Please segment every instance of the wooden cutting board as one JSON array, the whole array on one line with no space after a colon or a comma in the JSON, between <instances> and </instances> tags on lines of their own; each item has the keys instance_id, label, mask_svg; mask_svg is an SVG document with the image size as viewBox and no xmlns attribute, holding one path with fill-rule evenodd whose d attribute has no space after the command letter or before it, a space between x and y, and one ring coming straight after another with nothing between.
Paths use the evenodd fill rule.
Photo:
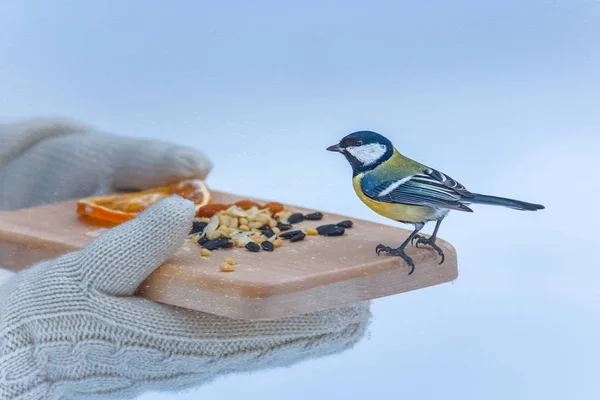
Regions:
<instances>
[{"instance_id":1,"label":"wooden cutting board","mask_svg":"<svg viewBox=\"0 0 600 400\"><path fill-rule=\"evenodd\" d=\"M413 258L417 268L412 275L408 275L409 268L401 258L385 255L377 256L374 249L380 243L396 247L410 234L410 230L327 213L321 221L307 221L294 225L295 230L351 219L355 224L340 237L308 236L302 241L293 243L287 241L273 252L262 251L254 253L240 247L213 251L210 257L201 259L197 243L185 243L174 256L152 273L139 289L139 295L155 301L238 319L251 320L275 319L352 304L358 301L379 298L452 281L458 277L456 251L450 244L441 239L436 242L445 252L445 262L440 265L438 254L428 247L407 247L406 253ZM0 213L0 267L21 270L39 261L83 248L97 236L101 227L93 225L77 216L74 200L50 205ZM226 256L235 257L239 262L234 273L221 272L218 267ZM232 203L242 198L230 194L213 192L213 203ZM292 206L304 213L319 211ZM252 199L264 203L263 199Z\"/></svg>"}]
</instances>

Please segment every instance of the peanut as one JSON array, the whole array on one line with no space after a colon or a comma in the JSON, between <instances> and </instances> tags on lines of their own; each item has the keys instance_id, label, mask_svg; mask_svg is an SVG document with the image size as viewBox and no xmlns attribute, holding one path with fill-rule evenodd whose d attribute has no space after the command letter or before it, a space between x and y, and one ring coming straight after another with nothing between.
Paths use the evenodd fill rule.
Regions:
<instances>
[{"instance_id":1,"label":"peanut","mask_svg":"<svg viewBox=\"0 0 600 400\"><path fill-rule=\"evenodd\" d=\"M204 257L209 257L211 255L211 251L207 249L203 248L201 248L200 251L200 255Z\"/></svg>"},{"instance_id":2,"label":"peanut","mask_svg":"<svg viewBox=\"0 0 600 400\"><path fill-rule=\"evenodd\" d=\"M220 226L216 231L221 233L221 236L228 236L231 232L231 228L230 228L227 226Z\"/></svg>"},{"instance_id":3,"label":"peanut","mask_svg":"<svg viewBox=\"0 0 600 400\"><path fill-rule=\"evenodd\" d=\"M259 222L249 222L248 226L249 226L250 229L258 229L264 225L263 223Z\"/></svg>"},{"instance_id":4,"label":"peanut","mask_svg":"<svg viewBox=\"0 0 600 400\"><path fill-rule=\"evenodd\" d=\"M223 272L234 272L235 270L235 266L230 264L226 262L224 262L220 264L220 271Z\"/></svg>"},{"instance_id":5,"label":"peanut","mask_svg":"<svg viewBox=\"0 0 600 400\"><path fill-rule=\"evenodd\" d=\"M306 234L309 235L318 235L318 231L316 229L312 228L306 228L305 231Z\"/></svg>"},{"instance_id":6,"label":"peanut","mask_svg":"<svg viewBox=\"0 0 600 400\"><path fill-rule=\"evenodd\" d=\"M229 216L224 214L220 214L219 217L219 224L222 226L228 226L230 218Z\"/></svg>"},{"instance_id":7,"label":"peanut","mask_svg":"<svg viewBox=\"0 0 600 400\"><path fill-rule=\"evenodd\" d=\"M276 239L272 242L275 248L277 248L281 247L283 245L283 241L280 239Z\"/></svg>"},{"instance_id":8,"label":"peanut","mask_svg":"<svg viewBox=\"0 0 600 400\"><path fill-rule=\"evenodd\" d=\"M264 225L269 223L270 219L271 218L267 215L263 214L259 214L257 217L257 221L261 222Z\"/></svg>"},{"instance_id":9,"label":"peanut","mask_svg":"<svg viewBox=\"0 0 600 400\"><path fill-rule=\"evenodd\" d=\"M247 226L249 222L247 218L241 217L243 218L239 218L239 225L245 225Z\"/></svg>"},{"instance_id":10,"label":"peanut","mask_svg":"<svg viewBox=\"0 0 600 400\"><path fill-rule=\"evenodd\" d=\"M246 232L250 231L250 229L245 223L244 225L240 225L238 229L242 231Z\"/></svg>"},{"instance_id":11,"label":"peanut","mask_svg":"<svg viewBox=\"0 0 600 400\"><path fill-rule=\"evenodd\" d=\"M225 257L224 260L227 263L233 266L238 264L237 260L231 257Z\"/></svg>"},{"instance_id":12,"label":"peanut","mask_svg":"<svg viewBox=\"0 0 600 400\"><path fill-rule=\"evenodd\" d=\"M199 239L199 235L197 234L190 236L190 240L194 243L198 243Z\"/></svg>"},{"instance_id":13,"label":"peanut","mask_svg":"<svg viewBox=\"0 0 600 400\"><path fill-rule=\"evenodd\" d=\"M238 217L242 217L246 215L246 212L242 209L234 205L234 206L229 207L226 212L229 216Z\"/></svg>"},{"instance_id":14,"label":"peanut","mask_svg":"<svg viewBox=\"0 0 600 400\"><path fill-rule=\"evenodd\" d=\"M208 240L212 240L217 238L220 237L221 237L222 233L220 230L215 230L215 231L207 233L206 236Z\"/></svg>"},{"instance_id":15,"label":"peanut","mask_svg":"<svg viewBox=\"0 0 600 400\"><path fill-rule=\"evenodd\" d=\"M294 213L289 211L285 210L287 211L282 211L275 214L276 218L280 221L283 222L287 222L289 217Z\"/></svg>"},{"instance_id":16,"label":"peanut","mask_svg":"<svg viewBox=\"0 0 600 400\"><path fill-rule=\"evenodd\" d=\"M245 238L234 240L234 245L235 247L244 248L247 243L251 241L250 238L246 237Z\"/></svg>"},{"instance_id":17,"label":"peanut","mask_svg":"<svg viewBox=\"0 0 600 400\"><path fill-rule=\"evenodd\" d=\"M251 237L252 241L256 243L256 244L260 244L265 240L263 236L261 235L257 235L259 236L253 236Z\"/></svg>"}]
</instances>

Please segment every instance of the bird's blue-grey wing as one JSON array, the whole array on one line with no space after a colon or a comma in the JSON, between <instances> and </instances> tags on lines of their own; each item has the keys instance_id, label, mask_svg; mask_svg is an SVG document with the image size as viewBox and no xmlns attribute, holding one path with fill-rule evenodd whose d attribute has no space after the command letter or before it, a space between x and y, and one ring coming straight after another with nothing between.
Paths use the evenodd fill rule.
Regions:
<instances>
[{"instance_id":1,"label":"bird's blue-grey wing","mask_svg":"<svg viewBox=\"0 0 600 400\"><path fill-rule=\"evenodd\" d=\"M366 175L361 182L361 187L366 196L376 201L391 203L395 203L419 206L425 206L466 211L471 211L468 207L461 203L463 196L454 189L438 179L427 174L417 174L399 179L382 181L377 181Z\"/></svg>"},{"instance_id":2,"label":"bird's blue-grey wing","mask_svg":"<svg viewBox=\"0 0 600 400\"><path fill-rule=\"evenodd\" d=\"M461 184L449 176L439 171L432 168L427 168L424 172L425 175L434 179L450 189L451 189L462 196L467 197L474 197L474 195L470 192Z\"/></svg>"}]
</instances>

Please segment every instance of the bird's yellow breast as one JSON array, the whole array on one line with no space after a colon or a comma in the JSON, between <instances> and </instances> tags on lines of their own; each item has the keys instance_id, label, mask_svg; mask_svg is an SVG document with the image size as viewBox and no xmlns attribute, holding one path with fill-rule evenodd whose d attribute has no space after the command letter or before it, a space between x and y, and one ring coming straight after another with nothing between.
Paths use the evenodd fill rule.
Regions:
<instances>
[{"instance_id":1,"label":"bird's yellow breast","mask_svg":"<svg viewBox=\"0 0 600 400\"><path fill-rule=\"evenodd\" d=\"M375 212L385 217L395 221L412 222L424 222L432 219L435 210L430 207L381 202L373 200L368 197L362 192L361 185L361 180L364 174L359 174L353 178L353 186L356 193L363 203L364 203Z\"/></svg>"}]
</instances>

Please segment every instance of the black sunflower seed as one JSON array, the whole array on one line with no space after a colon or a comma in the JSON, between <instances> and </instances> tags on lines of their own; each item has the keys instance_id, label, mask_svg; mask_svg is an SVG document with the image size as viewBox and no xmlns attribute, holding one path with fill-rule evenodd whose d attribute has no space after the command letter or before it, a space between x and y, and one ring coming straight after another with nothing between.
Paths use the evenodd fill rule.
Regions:
<instances>
[{"instance_id":1,"label":"black sunflower seed","mask_svg":"<svg viewBox=\"0 0 600 400\"><path fill-rule=\"evenodd\" d=\"M193 224L190 234L193 234L202 233L202 231L206 228L207 224L206 222L194 221Z\"/></svg>"},{"instance_id":2,"label":"black sunflower seed","mask_svg":"<svg viewBox=\"0 0 600 400\"><path fill-rule=\"evenodd\" d=\"M277 226L280 230L281 231L286 231L292 228L292 225L288 223L279 222L277 225Z\"/></svg>"},{"instance_id":3,"label":"black sunflower seed","mask_svg":"<svg viewBox=\"0 0 600 400\"><path fill-rule=\"evenodd\" d=\"M337 226L345 228L351 228L353 226L353 222L349 220L345 220L338 223L335 225Z\"/></svg>"},{"instance_id":4,"label":"black sunflower seed","mask_svg":"<svg viewBox=\"0 0 600 400\"><path fill-rule=\"evenodd\" d=\"M293 230L295 231L290 231L283 233L279 234L279 237L283 239L289 239L299 233L303 233L299 230Z\"/></svg>"},{"instance_id":5,"label":"black sunflower seed","mask_svg":"<svg viewBox=\"0 0 600 400\"><path fill-rule=\"evenodd\" d=\"M331 224L327 224L329 225L324 225L316 228L317 232L321 235L326 236L340 236L344 234L345 232L345 228L343 227Z\"/></svg>"},{"instance_id":6,"label":"black sunflower seed","mask_svg":"<svg viewBox=\"0 0 600 400\"><path fill-rule=\"evenodd\" d=\"M334 224L327 224L317 227L316 229L319 234L321 234L327 230L329 230L334 228L337 226Z\"/></svg>"},{"instance_id":7,"label":"black sunflower seed","mask_svg":"<svg viewBox=\"0 0 600 400\"><path fill-rule=\"evenodd\" d=\"M260 251L260 247L257 243L253 242L250 242L245 245L245 248L249 250L249 251L256 252Z\"/></svg>"},{"instance_id":8,"label":"black sunflower seed","mask_svg":"<svg viewBox=\"0 0 600 400\"><path fill-rule=\"evenodd\" d=\"M260 229L263 235L267 237L267 238L271 238L275 233L270 227L269 225L263 225Z\"/></svg>"},{"instance_id":9,"label":"black sunflower seed","mask_svg":"<svg viewBox=\"0 0 600 400\"><path fill-rule=\"evenodd\" d=\"M304 219L304 218L303 214L299 213L294 213L288 218L288 222L291 224L294 224L302 222Z\"/></svg>"},{"instance_id":10,"label":"black sunflower seed","mask_svg":"<svg viewBox=\"0 0 600 400\"><path fill-rule=\"evenodd\" d=\"M306 236L307 235L303 232L300 232L298 233L292 237L290 239L291 242L295 242L303 240Z\"/></svg>"},{"instance_id":11,"label":"black sunflower seed","mask_svg":"<svg viewBox=\"0 0 600 400\"><path fill-rule=\"evenodd\" d=\"M201 245L208 250L213 250L221 248L227 248L232 246L232 243L229 238L216 238L218 239L209 240L205 242L205 243Z\"/></svg>"},{"instance_id":12,"label":"black sunflower seed","mask_svg":"<svg viewBox=\"0 0 600 400\"><path fill-rule=\"evenodd\" d=\"M320 220L323 218L323 214L320 212L314 212L316 213L306 214L304 217L304 219L309 220Z\"/></svg>"},{"instance_id":13,"label":"black sunflower seed","mask_svg":"<svg viewBox=\"0 0 600 400\"><path fill-rule=\"evenodd\" d=\"M199 245L203 245L207 242L209 241L207 237L205 236L203 236L203 237L199 239L198 243Z\"/></svg>"},{"instance_id":14,"label":"black sunflower seed","mask_svg":"<svg viewBox=\"0 0 600 400\"><path fill-rule=\"evenodd\" d=\"M265 250L268 251L273 251L274 249L274 244L269 241L264 241L261 243L261 247Z\"/></svg>"}]
</instances>

